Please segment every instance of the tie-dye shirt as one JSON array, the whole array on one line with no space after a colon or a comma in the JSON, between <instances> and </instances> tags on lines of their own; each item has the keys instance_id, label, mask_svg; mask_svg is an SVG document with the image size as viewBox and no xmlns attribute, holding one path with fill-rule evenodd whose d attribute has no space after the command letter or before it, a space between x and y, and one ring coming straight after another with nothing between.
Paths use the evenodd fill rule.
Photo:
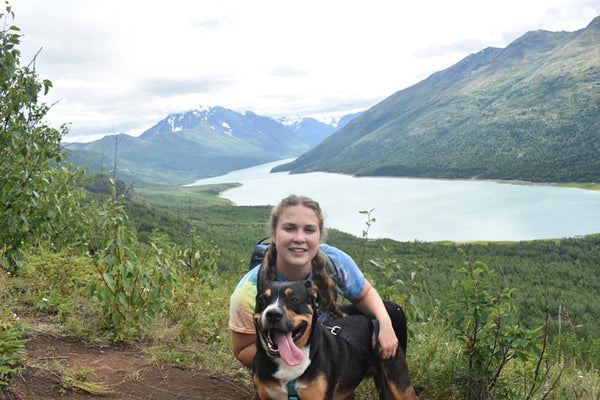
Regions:
<instances>
[{"instance_id":1,"label":"tie-dye shirt","mask_svg":"<svg viewBox=\"0 0 600 400\"><path fill-rule=\"evenodd\" d=\"M257 279L260 265L252 269L241 279L233 293L230 300L230 315L229 328L236 332L250 334L255 334L255 329L253 320L257 290ZM337 270L338 280L338 285L344 297L351 301L357 298L364 288L365 282L364 276L350 256L337 248L321 243L320 248L333 262ZM276 278L280 281L285 281L287 280L278 273ZM312 272L308 279L312 279Z\"/></svg>"}]
</instances>

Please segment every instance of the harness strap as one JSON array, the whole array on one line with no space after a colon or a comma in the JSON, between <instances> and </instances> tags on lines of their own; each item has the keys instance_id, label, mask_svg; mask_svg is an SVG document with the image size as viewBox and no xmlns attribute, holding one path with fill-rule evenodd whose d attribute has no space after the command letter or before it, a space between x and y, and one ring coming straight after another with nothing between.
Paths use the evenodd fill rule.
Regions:
<instances>
[{"instance_id":1,"label":"harness strap","mask_svg":"<svg viewBox=\"0 0 600 400\"><path fill-rule=\"evenodd\" d=\"M288 400L300 400L295 386L296 381L294 380L287 383Z\"/></svg>"},{"instance_id":2,"label":"harness strap","mask_svg":"<svg viewBox=\"0 0 600 400\"><path fill-rule=\"evenodd\" d=\"M325 328L334 336L339 336L347 342L352 346L357 349L368 354L373 354L373 350L364 346L353 337L347 334L347 332L339 326L335 325L333 326L329 326L321 322L321 325ZM376 337L378 337L379 329L379 321L374 318L371 322L373 326ZM374 358L379 358L378 356Z\"/></svg>"}]
</instances>

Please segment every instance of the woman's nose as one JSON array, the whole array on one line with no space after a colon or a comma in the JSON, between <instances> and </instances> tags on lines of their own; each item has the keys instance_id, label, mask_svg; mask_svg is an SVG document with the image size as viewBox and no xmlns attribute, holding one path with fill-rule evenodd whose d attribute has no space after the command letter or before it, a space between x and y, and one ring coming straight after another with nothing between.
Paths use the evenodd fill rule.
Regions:
<instances>
[{"instance_id":1,"label":"woman's nose","mask_svg":"<svg viewBox=\"0 0 600 400\"><path fill-rule=\"evenodd\" d=\"M294 241L299 242L304 241L304 235L301 231L297 231L294 236L293 239Z\"/></svg>"}]
</instances>

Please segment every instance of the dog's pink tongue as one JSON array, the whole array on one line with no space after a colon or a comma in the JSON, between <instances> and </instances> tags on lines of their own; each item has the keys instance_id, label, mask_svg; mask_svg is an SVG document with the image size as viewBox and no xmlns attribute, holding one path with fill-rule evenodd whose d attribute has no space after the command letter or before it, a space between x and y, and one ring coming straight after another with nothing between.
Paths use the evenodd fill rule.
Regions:
<instances>
[{"instance_id":1,"label":"dog's pink tongue","mask_svg":"<svg viewBox=\"0 0 600 400\"><path fill-rule=\"evenodd\" d=\"M279 353L284 362L290 366L297 366L303 361L304 357L302 351L297 347L293 341L291 331L286 334L280 333L276 333L276 339Z\"/></svg>"}]
</instances>

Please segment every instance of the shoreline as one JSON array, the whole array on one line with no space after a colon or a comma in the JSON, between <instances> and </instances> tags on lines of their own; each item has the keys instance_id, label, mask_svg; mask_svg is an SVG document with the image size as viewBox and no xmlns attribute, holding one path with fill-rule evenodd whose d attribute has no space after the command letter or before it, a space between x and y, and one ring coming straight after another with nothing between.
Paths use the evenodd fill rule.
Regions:
<instances>
[{"instance_id":1,"label":"shoreline","mask_svg":"<svg viewBox=\"0 0 600 400\"><path fill-rule=\"evenodd\" d=\"M368 177L377 178L388 178L409 179L430 180L449 181L472 182L481 182L505 184L528 186L544 186L555 187L574 188L595 191L600 191L600 183L564 182L540 182L521 180L516 179L512 180L508 179L492 179L464 178L446 178L424 177L409 176L371 175L347 175L356 178Z\"/></svg>"}]
</instances>

